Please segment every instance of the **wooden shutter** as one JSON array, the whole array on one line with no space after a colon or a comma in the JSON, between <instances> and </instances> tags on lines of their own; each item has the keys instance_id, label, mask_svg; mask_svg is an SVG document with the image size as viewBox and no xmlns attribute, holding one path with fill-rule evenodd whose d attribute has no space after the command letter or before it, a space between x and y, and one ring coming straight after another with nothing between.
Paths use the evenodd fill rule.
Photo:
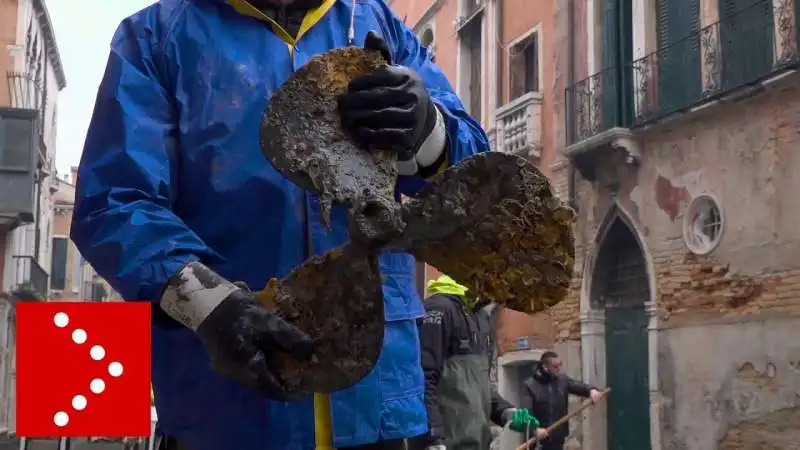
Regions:
<instances>
[{"instance_id":1,"label":"wooden shutter","mask_svg":"<svg viewBox=\"0 0 800 450\"><path fill-rule=\"evenodd\" d=\"M50 276L51 283L50 287L57 290L61 290L65 289L66 281L67 257L68 240L66 238L58 237L53 237L52 242L51 271Z\"/></svg>"},{"instance_id":2,"label":"wooden shutter","mask_svg":"<svg viewBox=\"0 0 800 450\"><path fill-rule=\"evenodd\" d=\"M754 3L753 0L719 0L720 19L719 34L721 54L718 59L722 61L721 85L722 89L732 89L742 85L756 81L771 72L773 64L774 21L771 0L761 0Z\"/></svg>"},{"instance_id":3,"label":"wooden shutter","mask_svg":"<svg viewBox=\"0 0 800 450\"><path fill-rule=\"evenodd\" d=\"M617 39L619 64L618 65L618 101L619 105L618 122L619 126L628 126L632 123L634 116L634 106L633 97L634 87L632 62L633 64L633 15L632 0L620 0L618 15L618 35Z\"/></svg>"},{"instance_id":4,"label":"wooden shutter","mask_svg":"<svg viewBox=\"0 0 800 450\"><path fill-rule=\"evenodd\" d=\"M659 105L654 114L668 114L683 109L700 100L702 91L700 41L700 27L699 0L658 0L656 4L658 21L657 25L658 53L654 60L658 65Z\"/></svg>"},{"instance_id":5,"label":"wooden shutter","mask_svg":"<svg viewBox=\"0 0 800 450\"><path fill-rule=\"evenodd\" d=\"M598 100L602 100L603 108L601 129L595 131L602 131L613 127L619 122L618 93L619 57L618 59L619 0L604 0L603 39L603 54L604 70L602 74L602 99L594 98L595 93L587 100L592 103ZM593 104L583 106L593 110Z\"/></svg>"}]
</instances>

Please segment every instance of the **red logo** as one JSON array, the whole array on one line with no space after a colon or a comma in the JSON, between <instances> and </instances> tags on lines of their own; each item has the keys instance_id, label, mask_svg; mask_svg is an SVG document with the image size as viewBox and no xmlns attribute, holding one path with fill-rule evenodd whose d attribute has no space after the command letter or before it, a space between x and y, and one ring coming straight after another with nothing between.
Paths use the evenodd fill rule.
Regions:
<instances>
[{"instance_id":1,"label":"red logo","mask_svg":"<svg viewBox=\"0 0 800 450\"><path fill-rule=\"evenodd\" d=\"M151 427L150 398L150 304L145 302L126 303L122 302L37 302L17 304L17 435L24 437L130 437L149 436Z\"/></svg>"}]
</instances>

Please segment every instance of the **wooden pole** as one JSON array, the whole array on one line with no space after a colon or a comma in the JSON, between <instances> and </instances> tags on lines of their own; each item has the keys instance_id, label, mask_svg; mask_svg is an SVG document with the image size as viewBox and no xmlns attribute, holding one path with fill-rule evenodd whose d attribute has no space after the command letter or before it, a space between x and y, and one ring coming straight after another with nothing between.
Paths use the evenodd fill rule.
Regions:
<instances>
[{"instance_id":1,"label":"wooden pole","mask_svg":"<svg viewBox=\"0 0 800 450\"><path fill-rule=\"evenodd\" d=\"M554 429L566 423L571 419L595 404L591 398L584 400L584 401L579 408L559 419L547 428L548 435L551 434ZM515 449L517 450L528 450L532 444L536 443L538 439L536 436L530 439ZM611 390L610 388L601 392L600 400L605 398Z\"/></svg>"}]
</instances>

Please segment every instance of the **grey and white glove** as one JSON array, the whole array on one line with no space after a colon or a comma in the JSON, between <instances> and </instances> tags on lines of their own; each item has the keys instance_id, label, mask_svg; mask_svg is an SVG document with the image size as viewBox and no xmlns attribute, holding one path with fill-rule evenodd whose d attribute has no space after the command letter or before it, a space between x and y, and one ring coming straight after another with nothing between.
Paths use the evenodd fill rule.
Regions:
<instances>
[{"instance_id":1,"label":"grey and white glove","mask_svg":"<svg viewBox=\"0 0 800 450\"><path fill-rule=\"evenodd\" d=\"M425 450L447 450L445 445L441 444L436 444L438 445L434 445L426 447Z\"/></svg>"},{"instance_id":2,"label":"grey and white glove","mask_svg":"<svg viewBox=\"0 0 800 450\"><path fill-rule=\"evenodd\" d=\"M503 424L505 424L509 422L511 422L513 415L517 410L517 408L506 408L501 414L501 416Z\"/></svg>"},{"instance_id":3,"label":"grey and white glove","mask_svg":"<svg viewBox=\"0 0 800 450\"><path fill-rule=\"evenodd\" d=\"M273 353L278 350L286 352L301 360L309 358L313 351L313 342L306 334L276 315L254 299L249 291L226 280L209 268L197 261L186 265L170 279L160 302L161 308L170 316L182 324L194 330L209 354L212 368L218 372L233 378L272 399L285 401L296 399L290 396L270 365Z\"/></svg>"}]
</instances>

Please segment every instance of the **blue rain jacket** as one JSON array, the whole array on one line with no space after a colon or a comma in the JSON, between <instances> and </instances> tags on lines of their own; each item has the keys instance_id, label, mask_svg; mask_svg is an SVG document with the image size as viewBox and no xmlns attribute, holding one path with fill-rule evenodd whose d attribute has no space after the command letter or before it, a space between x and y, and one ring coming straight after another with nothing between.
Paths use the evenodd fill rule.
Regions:
<instances>
[{"instance_id":1,"label":"blue rain jacket","mask_svg":"<svg viewBox=\"0 0 800 450\"><path fill-rule=\"evenodd\" d=\"M314 55L346 44L353 2L328 0L316 12L319 19L304 26L293 48L261 21L220 0L163 0L124 20L113 38L109 60L98 95L79 170L72 237L83 255L127 300L158 301L167 279L189 261L199 260L230 280L243 280L250 286L264 286L269 278L283 276L313 253L317 255L348 240L344 210L334 208L331 233L319 223L318 198L288 181L268 163L259 148L259 123L270 97L294 71ZM205 351L191 329L154 326L152 334L152 368L160 428L184 441L190 450L311 450L314 446L313 399L290 403L270 401L237 383L211 371ZM360 384L332 395L334 437L337 448L422 434L427 430L416 320L424 313L414 285L414 260L407 254L385 254L381 259L386 324L384 348L375 369ZM391 47L396 62L413 68L421 75L445 117L451 163L489 149L485 133L467 113L443 74L411 32L382 0L355 1L355 45L361 46L368 31L377 30ZM398 193L413 194L425 181L411 177L398 180ZM307 248L307 232L313 248Z\"/></svg>"}]
</instances>

